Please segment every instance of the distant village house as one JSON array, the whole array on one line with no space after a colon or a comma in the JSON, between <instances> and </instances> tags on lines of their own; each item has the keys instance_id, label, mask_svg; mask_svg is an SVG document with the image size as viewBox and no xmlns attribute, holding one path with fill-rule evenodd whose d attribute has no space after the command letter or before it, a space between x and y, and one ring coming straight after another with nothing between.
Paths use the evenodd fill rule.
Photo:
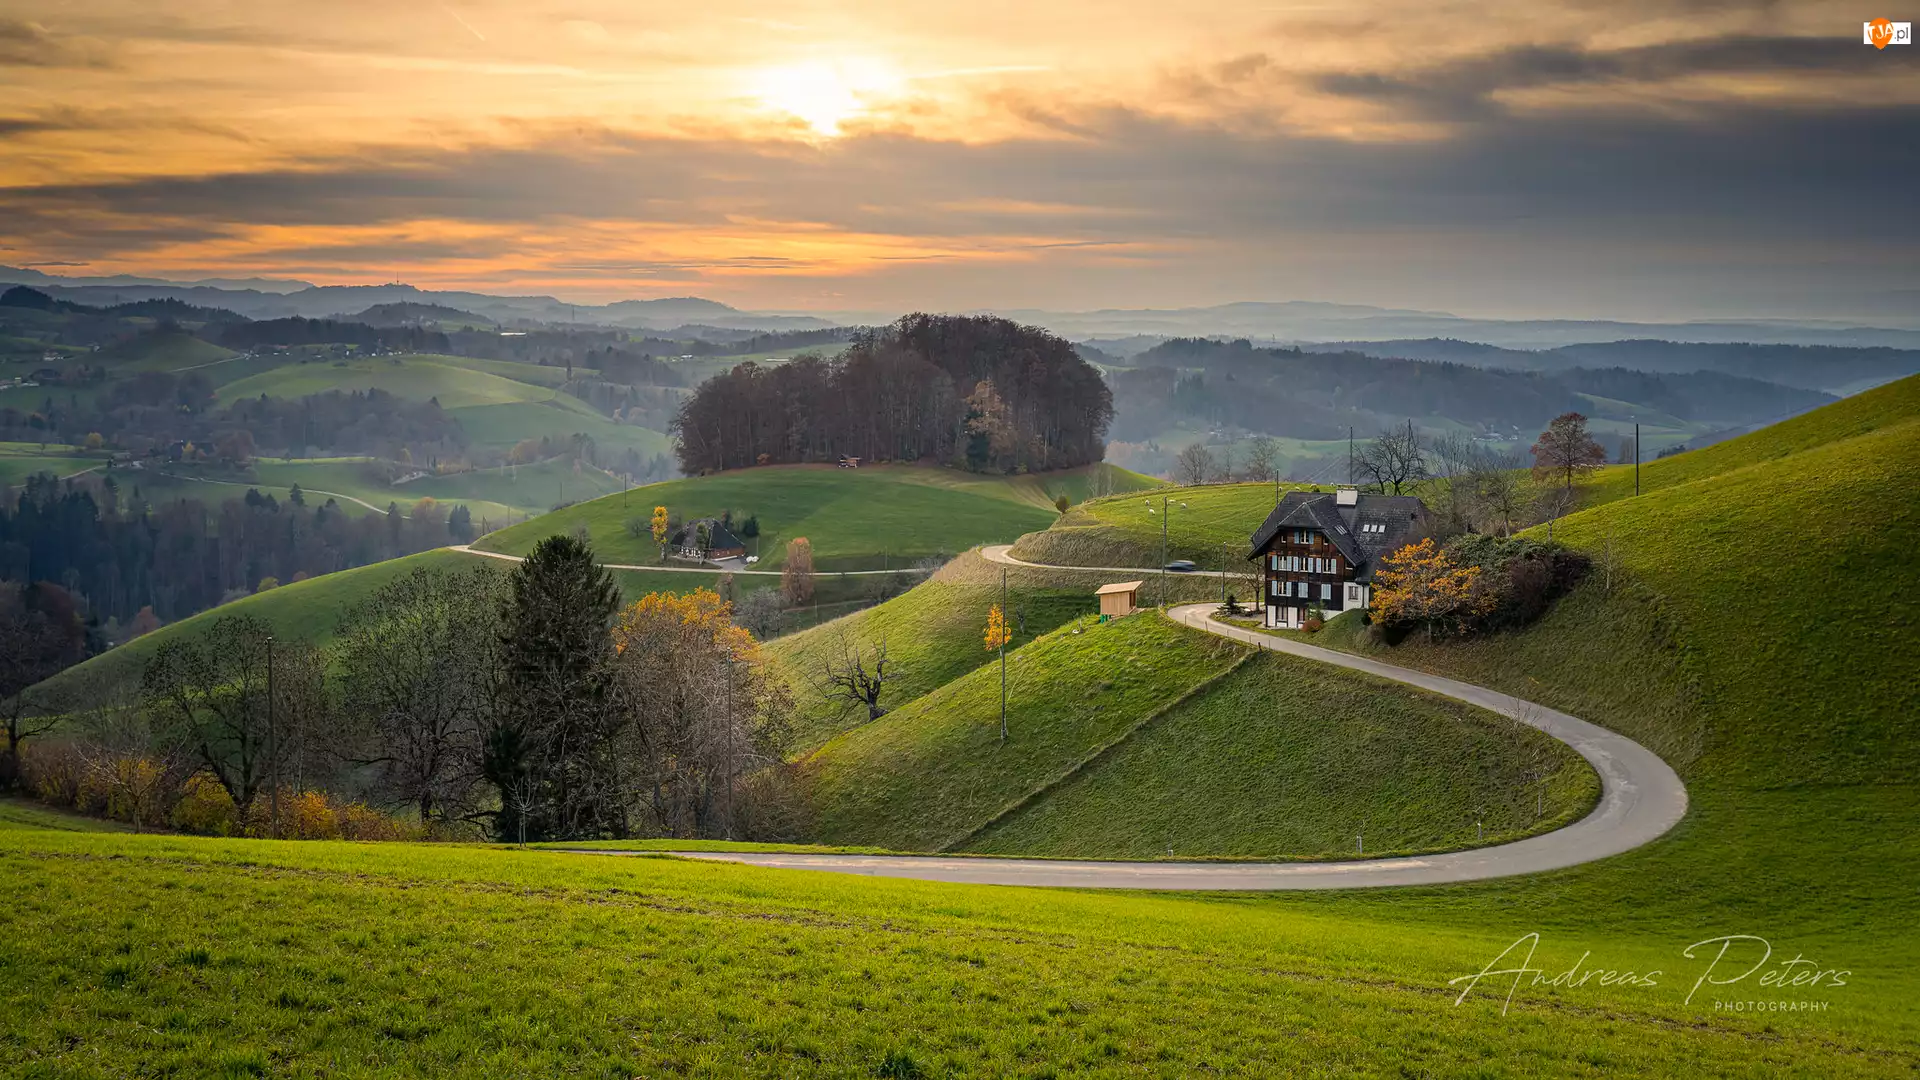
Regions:
<instances>
[{"instance_id":1,"label":"distant village house","mask_svg":"<svg viewBox=\"0 0 1920 1080\"><path fill-rule=\"evenodd\" d=\"M669 551L678 558L700 561L713 561L746 556L746 545L733 532L729 526L716 518L701 518L685 523L668 537Z\"/></svg>"}]
</instances>

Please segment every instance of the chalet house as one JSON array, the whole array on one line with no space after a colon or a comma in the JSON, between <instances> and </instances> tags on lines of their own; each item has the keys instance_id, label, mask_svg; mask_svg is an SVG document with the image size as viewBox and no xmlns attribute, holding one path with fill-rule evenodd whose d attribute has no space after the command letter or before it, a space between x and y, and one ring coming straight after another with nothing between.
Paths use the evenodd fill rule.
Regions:
<instances>
[{"instance_id":1,"label":"chalet house","mask_svg":"<svg viewBox=\"0 0 1920 1080\"><path fill-rule=\"evenodd\" d=\"M1368 605L1378 558L1429 535L1431 514L1417 497L1362 494L1350 488L1331 493L1289 491L1252 537L1250 559L1261 560L1264 624L1271 628L1299 627L1311 611L1318 609L1326 617Z\"/></svg>"},{"instance_id":2,"label":"chalet house","mask_svg":"<svg viewBox=\"0 0 1920 1080\"><path fill-rule=\"evenodd\" d=\"M702 561L744 557L746 553L746 546L727 525L715 518L700 518L686 523L668 537L668 546L671 554L679 558Z\"/></svg>"}]
</instances>

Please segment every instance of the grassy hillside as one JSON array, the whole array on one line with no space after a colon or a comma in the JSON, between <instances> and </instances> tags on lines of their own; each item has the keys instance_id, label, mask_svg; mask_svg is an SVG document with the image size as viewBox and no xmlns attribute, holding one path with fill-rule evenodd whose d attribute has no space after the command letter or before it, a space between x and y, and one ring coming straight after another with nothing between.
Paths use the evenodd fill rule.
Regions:
<instances>
[{"instance_id":1,"label":"grassy hillside","mask_svg":"<svg viewBox=\"0 0 1920 1080\"><path fill-rule=\"evenodd\" d=\"M982 667L874 721L844 733L801 761L813 815L811 839L821 843L881 846L901 850L940 850L957 843L1035 791L1058 780L1098 750L1250 654L1243 647L1183 628L1149 611L1103 625L1088 617L1076 620L1008 655L1008 741L999 740L1001 678L998 664Z\"/></svg>"},{"instance_id":2,"label":"grassy hillside","mask_svg":"<svg viewBox=\"0 0 1920 1080\"><path fill-rule=\"evenodd\" d=\"M380 389L411 400L435 399L457 419L474 446L504 451L523 439L566 439L575 434L590 435L605 459L631 448L644 457L667 451L670 444L664 433L611 420L586 403L558 389L566 376L563 368L453 356L422 354L291 363L280 360L219 387L222 401L257 395L292 398L335 390L346 391Z\"/></svg>"},{"instance_id":3,"label":"grassy hillside","mask_svg":"<svg viewBox=\"0 0 1920 1080\"><path fill-rule=\"evenodd\" d=\"M818 689L825 665L856 648L869 657L884 642L893 676L882 694L881 705L890 710L934 690L994 659L981 642L989 608L1002 600L999 579L976 552L960 556L926 582L882 604L777 641L767 653L792 688L795 705L793 719L798 749L809 749L836 733L868 721L865 709L847 710L840 702L826 698ZM1007 606L1015 636L1008 648L1016 649L1072 619L1098 611L1091 585L1018 573L1010 575Z\"/></svg>"},{"instance_id":4,"label":"grassy hillside","mask_svg":"<svg viewBox=\"0 0 1920 1080\"><path fill-rule=\"evenodd\" d=\"M0 910L7 951L0 978L11 1055L28 1075L206 1074L521 1077L532 1075L925 1076L1451 1075L1833 1077L1911 1075L1916 1057L1901 1028L1911 1002L1890 984L1848 994L1828 1013L1717 1014L1682 999L1699 969L1672 945L1597 940L1593 964L1669 973L1655 990L1599 983L1521 990L1504 1016L1501 994L1484 989L1459 1007L1447 979L1480 969L1532 924L1494 910L1432 926L1305 905L965 886L680 862L480 848L220 840L0 829L0 866L15 899ZM1562 970L1581 954L1551 938L1539 958Z\"/></svg>"},{"instance_id":5,"label":"grassy hillside","mask_svg":"<svg viewBox=\"0 0 1920 1080\"><path fill-rule=\"evenodd\" d=\"M1530 728L1473 707L1311 661L1268 653L1256 656L1197 697L1184 701L1069 779L960 847L978 853L1137 859L1192 856L1351 858L1361 844L1368 855L1408 854L1470 847L1557 828L1585 814L1599 794L1597 776L1571 749Z\"/></svg>"},{"instance_id":6,"label":"grassy hillside","mask_svg":"<svg viewBox=\"0 0 1920 1080\"><path fill-rule=\"evenodd\" d=\"M66 477L104 465L103 458L85 456L75 453L41 452L31 444L0 444L0 487L22 484L27 477L43 473Z\"/></svg>"},{"instance_id":7,"label":"grassy hillside","mask_svg":"<svg viewBox=\"0 0 1920 1080\"><path fill-rule=\"evenodd\" d=\"M362 457L283 460L257 459L249 471L263 490L283 491L296 482L305 490L344 494L383 510L396 501L404 513L423 496L447 505L467 505L478 530L484 521L496 526L522 518L541 515L558 503L592 498L621 490L621 481L589 466L556 459L532 464L418 478L401 483L386 483L385 476L390 470L387 464ZM347 504L348 512L366 512L366 506Z\"/></svg>"},{"instance_id":8,"label":"grassy hillside","mask_svg":"<svg viewBox=\"0 0 1920 1080\"><path fill-rule=\"evenodd\" d=\"M1243 558L1249 536L1276 504L1275 485L1260 483L1169 487L1151 495L1113 496L1075 507L1044 531L1021 539L1012 553L1019 558L1058 565L1146 567L1161 566L1162 498L1170 495L1173 500L1166 522L1167 559L1191 559L1203 570L1219 571L1225 544L1229 573L1248 572ZM1281 491L1305 487L1297 484L1282 484Z\"/></svg>"},{"instance_id":9,"label":"grassy hillside","mask_svg":"<svg viewBox=\"0 0 1920 1080\"><path fill-rule=\"evenodd\" d=\"M119 686L137 680L149 657L166 640L203 633L215 620L230 615L247 614L266 620L283 639L328 643L344 613L389 581L418 567L437 569L479 564L507 572L513 563L443 548L283 585L183 619L88 660L41 684L41 690L60 696ZM650 571L612 571L615 582L629 602L649 592L687 592L697 588L720 589L723 575ZM843 612L851 606L871 602L863 599L864 582L822 575L816 591L826 618ZM735 576L731 588L741 591L778 586L778 577ZM796 622L810 622L811 612L795 613Z\"/></svg>"},{"instance_id":10,"label":"grassy hillside","mask_svg":"<svg viewBox=\"0 0 1920 1080\"><path fill-rule=\"evenodd\" d=\"M1611 590L1602 571L1527 631L1467 644L1376 645L1348 618L1331 624L1318 643L1347 647L1534 698L1620 730L1661 752L1689 783L1691 814L1670 838L1615 859L1535 879L1396 896L1396 910L1451 912L1484 904L1510 905L1542 924L1584 933L1681 937L1710 912L1712 923L1874 970L1877 987L1899 983L1920 957L1909 928L1920 913L1910 868L1915 821L1920 823L1920 717L1911 646L1920 579L1910 555L1920 541L1920 506L1905 495L1920 483L1920 409L1860 424L1850 399L1799 419L1802 435L1761 432L1727 444L1727 461L1749 456L1754 463L1563 518L1555 534L1599 556L1611 545L1620 563ZM1358 895L1342 903L1346 910L1368 909L1378 901ZM1888 399L1913 401L1909 386L1887 388ZM1787 438L1807 448L1770 457ZM1805 433L1822 429L1835 439L1821 444ZM1920 1038L1910 1022L1901 1038Z\"/></svg>"},{"instance_id":11,"label":"grassy hillside","mask_svg":"<svg viewBox=\"0 0 1920 1080\"><path fill-rule=\"evenodd\" d=\"M334 390L347 391L384 390L397 396L422 401L436 397L445 409L548 400L557 390L478 369L462 358L408 355L320 361L285 365L224 385L221 397L231 400L262 395L291 399Z\"/></svg>"},{"instance_id":12,"label":"grassy hillside","mask_svg":"<svg viewBox=\"0 0 1920 1080\"><path fill-rule=\"evenodd\" d=\"M1912 638L1920 449L1913 412L1861 433L1573 515L1555 533L1597 551L1611 532L1622 566L1611 590L1598 577L1528 630L1475 644L1371 646L1342 619L1316 637L1523 694L1626 732L1660 750L1688 779L1693 808L1673 834L1637 852L1554 873L1449 887L1205 899L980 887L547 852L75 834L0 826L0 867L16 899L0 908L0 995L13 1059L43 1073L321 1073L883 1075L1907 1076L1920 1072L1920 903L1911 880L1916 796ZM1091 698L1066 695L1115 650L1068 651L1179 630L1140 616L1078 635L1069 628L1020 650L1061 692L997 744L997 680L981 669L830 745L864 739L882 772L839 762L848 832L888 819L930 836L959 831L970 809L1050 773L1104 724ZM1078 817L1098 819L1098 795L1136 776L1191 775L1201 746L1237 719L1231 692L1262 697L1252 662L1176 709L1086 773ZM1776 972L1793 957L1847 972L1845 987L1781 986L1748 978L1691 992L1708 967L1690 944L1730 933L1765 937ZM1661 972L1652 988L1592 978L1482 985L1461 1005L1454 979L1482 969L1525 934L1539 934L1539 970ZM1141 705L1195 671L1165 651L1138 651L1161 670L1123 690ZM1353 699L1360 733L1396 714L1378 701ZM1267 781L1228 761L1217 783L1252 792ZM1109 798L1115 828L1147 827ZM1286 725L1268 724L1249 745L1271 747ZM1345 681L1314 686L1312 698L1355 692ZM875 737L918 716L912 738ZM1721 1001L1793 1004L1731 1012ZM1013 702L1036 681L1017 666Z\"/></svg>"},{"instance_id":13,"label":"grassy hillside","mask_svg":"<svg viewBox=\"0 0 1920 1080\"><path fill-rule=\"evenodd\" d=\"M1920 380L1911 377L1879 387L1748 434L1704 448L1641 463L1641 491L1652 492L1700 480L1909 421L1920 412ZM1589 506L1631 496L1635 488L1632 465L1603 468L1584 488Z\"/></svg>"},{"instance_id":14,"label":"grassy hillside","mask_svg":"<svg viewBox=\"0 0 1920 1080\"><path fill-rule=\"evenodd\" d=\"M656 484L579 505L485 538L478 547L521 555L550 533L586 528L600 554L610 562L647 563L658 562L658 549L649 536L632 537L626 525L631 518L645 519L657 504L687 519L733 511L736 518L757 516L761 531L758 546L764 568L778 568L784 560L786 540L803 536L811 540L817 569L876 569L900 566L937 553L955 553L981 543L1012 540L1024 532L1047 527L1058 515L1049 502L1056 494L1084 493L1095 481L1086 470L1031 476L991 478L938 467L887 465L848 470L822 464L755 468ZM1122 483L1132 476L1109 466L1095 466Z\"/></svg>"},{"instance_id":15,"label":"grassy hillside","mask_svg":"<svg viewBox=\"0 0 1920 1080\"><path fill-rule=\"evenodd\" d=\"M419 567L448 567L465 565L480 558L446 550L436 550L290 583L228 603L168 625L72 667L40 685L43 691L65 698L136 682L148 659L165 641L199 635L223 616L245 614L262 619L274 628L276 636L327 643L345 612L392 579Z\"/></svg>"}]
</instances>

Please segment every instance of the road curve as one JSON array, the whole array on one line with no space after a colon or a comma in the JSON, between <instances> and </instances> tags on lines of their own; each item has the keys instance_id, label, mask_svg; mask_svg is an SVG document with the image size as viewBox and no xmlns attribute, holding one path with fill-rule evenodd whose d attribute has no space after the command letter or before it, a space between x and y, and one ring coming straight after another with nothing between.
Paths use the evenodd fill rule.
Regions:
<instances>
[{"instance_id":1,"label":"road curve","mask_svg":"<svg viewBox=\"0 0 1920 1080\"><path fill-rule=\"evenodd\" d=\"M1188 604L1170 609L1169 616L1184 625L1262 648L1367 673L1481 707L1534 727L1573 748L1597 771L1603 787L1599 802L1585 818L1558 830L1491 847L1425 856L1330 862L1256 863L1086 861L973 857L707 852L680 852L679 856L773 867L963 883L1088 888L1279 891L1446 884L1536 873L1573 866L1633 850L1669 832L1687 812L1688 796L1680 779L1658 755L1624 736L1565 713L1473 684L1217 622L1211 616L1212 604ZM982 550L990 561L1031 567L998 546ZM1058 568L1141 574L1155 572L1134 568Z\"/></svg>"},{"instance_id":2,"label":"road curve","mask_svg":"<svg viewBox=\"0 0 1920 1080\"><path fill-rule=\"evenodd\" d=\"M605 563L601 565L604 569L699 574L710 576L721 573L781 577L784 571L735 569L715 564L699 566L672 566L652 564L619 564ZM841 571L824 571L816 573L816 578L843 576L872 576L925 573L921 569L904 567L890 570ZM516 563L524 561L525 557L473 548L468 544L450 546L446 549L475 556Z\"/></svg>"}]
</instances>

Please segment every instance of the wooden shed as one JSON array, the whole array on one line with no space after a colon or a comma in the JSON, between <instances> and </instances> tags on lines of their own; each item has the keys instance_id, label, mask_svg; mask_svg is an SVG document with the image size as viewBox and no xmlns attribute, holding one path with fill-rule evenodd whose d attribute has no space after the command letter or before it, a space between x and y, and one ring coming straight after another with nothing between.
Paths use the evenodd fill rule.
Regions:
<instances>
[{"instance_id":1,"label":"wooden shed","mask_svg":"<svg viewBox=\"0 0 1920 1080\"><path fill-rule=\"evenodd\" d=\"M1137 606L1137 594L1144 581L1131 581L1104 585L1096 590L1100 605L1100 615L1108 617L1118 617L1128 615L1134 612Z\"/></svg>"}]
</instances>

